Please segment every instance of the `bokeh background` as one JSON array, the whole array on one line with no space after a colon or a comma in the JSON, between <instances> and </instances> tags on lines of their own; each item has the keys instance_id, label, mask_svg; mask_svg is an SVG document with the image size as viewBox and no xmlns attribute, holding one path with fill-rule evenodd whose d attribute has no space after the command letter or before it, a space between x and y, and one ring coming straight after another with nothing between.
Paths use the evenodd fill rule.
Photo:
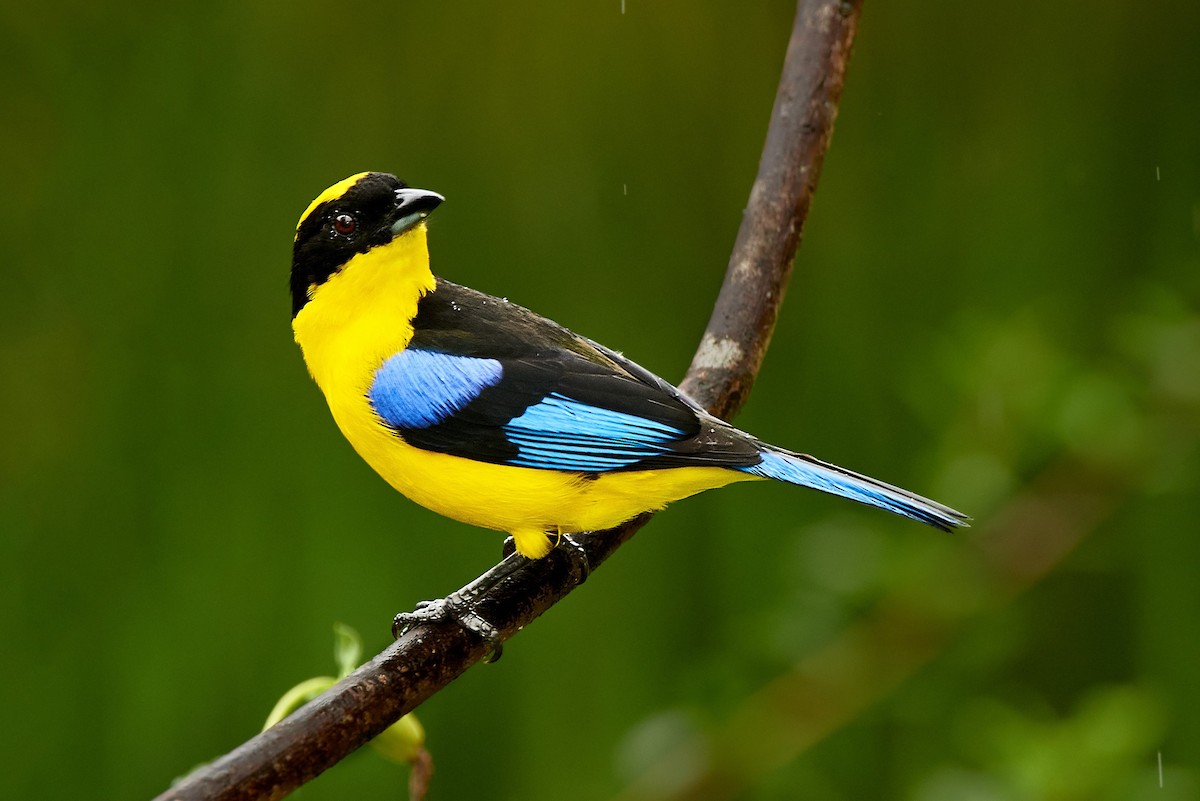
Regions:
<instances>
[{"instance_id":1,"label":"bokeh background","mask_svg":"<svg viewBox=\"0 0 1200 801\"><path fill-rule=\"evenodd\" d=\"M499 664L475 668L419 710L437 768L430 798L715 799L1188 799L1200 796L1200 14L1194 1L1025 3L867 3L836 131L787 301L761 377L739 424L758 434L936 497L975 515L975 528L953 537L838 500L781 486L737 486L664 512L571 598L512 641ZM434 516L391 492L342 441L291 340L286 279L295 218L326 185L365 168L391 171L449 197L431 223L436 271L543 312L678 381L705 324L756 168L792 15L791 2L500 3L132 2L116 5L68 1L0 10L3 275L0 312L0 788L6 798L143 799L252 735L288 686L333 669L332 623L356 626L372 653L387 644L392 613L455 589L498 559L500 538ZM364 749L300 792L304 799L404 798L405 770Z\"/></svg>"}]
</instances>

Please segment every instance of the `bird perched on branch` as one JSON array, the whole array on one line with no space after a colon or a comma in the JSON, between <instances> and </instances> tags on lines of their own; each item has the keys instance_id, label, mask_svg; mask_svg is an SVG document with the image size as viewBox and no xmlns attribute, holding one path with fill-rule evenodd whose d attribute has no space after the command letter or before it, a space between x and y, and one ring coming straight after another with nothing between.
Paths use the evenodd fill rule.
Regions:
<instances>
[{"instance_id":1,"label":"bird perched on branch","mask_svg":"<svg viewBox=\"0 0 1200 801\"><path fill-rule=\"evenodd\" d=\"M698 492L740 481L774 479L849 498L946 530L965 524L966 516L942 504L822 461L762 442L712 415L674 387L618 353L519 306L437 278L431 272L425 219L445 200L440 194L411 187L388 173L361 173L335 184L318 196L301 216L295 237L291 279L294 335L340 429L359 454L394 488L425 507L465 523L510 533L521 555L542 558L562 534L604 529Z\"/></svg>"}]
</instances>

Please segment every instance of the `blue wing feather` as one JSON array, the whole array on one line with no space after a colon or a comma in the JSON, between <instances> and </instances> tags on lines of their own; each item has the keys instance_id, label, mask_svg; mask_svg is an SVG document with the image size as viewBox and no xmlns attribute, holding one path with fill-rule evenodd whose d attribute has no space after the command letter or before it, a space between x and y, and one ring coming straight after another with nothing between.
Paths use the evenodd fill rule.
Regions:
<instances>
[{"instance_id":1,"label":"blue wing feather","mask_svg":"<svg viewBox=\"0 0 1200 801\"><path fill-rule=\"evenodd\" d=\"M502 427L506 435L517 447L517 454L509 463L521 466L575 471L602 472L627 467L643 460L670 452L671 444L680 440L685 434L670 426L630 414L595 406L557 394L550 394Z\"/></svg>"},{"instance_id":2,"label":"blue wing feather","mask_svg":"<svg viewBox=\"0 0 1200 801\"><path fill-rule=\"evenodd\" d=\"M422 428L442 422L474 400L483 390L500 382L503 377L503 366L495 359L465 357L431 351L410 348L393 355L377 370L367 395L375 410L389 426L399 429Z\"/></svg>"},{"instance_id":3,"label":"blue wing feather","mask_svg":"<svg viewBox=\"0 0 1200 801\"><path fill-rule=\"evenodd\" d=\"M499 426L502 434L512 447L512 453L502 461L515 466L583 472L604 472L623 469L648 459L670 453L674 444L687 437L687 433L667 424L628 413L600 407L556 393L547 394L524 408L523 412ZM387 359L377 371L367 395L374 409L387 425L403 433L441 425L480 398L487 389L500 386L505 379L504 365L500 360L409 348Z\"/></svg>"}]
</instances>

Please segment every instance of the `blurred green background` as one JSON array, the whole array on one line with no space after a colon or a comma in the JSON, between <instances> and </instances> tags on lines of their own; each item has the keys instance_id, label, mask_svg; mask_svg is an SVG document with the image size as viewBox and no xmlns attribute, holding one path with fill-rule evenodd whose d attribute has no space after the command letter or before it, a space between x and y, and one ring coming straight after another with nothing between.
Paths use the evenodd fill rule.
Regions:
<instances>
[{"instance_id":1,"label":"blurred green background","mask_svg":"<svg viewBox=\"0 0 1200 801\"><path fill-rule=\"evenodd\" d=\"M509 644L502 662L474 669L420 710L436 765L431 798L1050 799L1182 799L1200 795L1200 57L1200 8L1193 1L1016 3L867 3L837 127L787 302L759 383L738 424L758 434L930 495L975 515L969 532L952 537L843 501L779 486L739 486L682 503L660 516L573 596ZM436 517L393 493L343 442L291 339L286 279L295 218L325 186L362 169L388 170L449 197L430 227L437 272L538 310L678 381L703 330L755 171L794 7L791 3L597 1L589 3L301 3L4 4L0 61L4 65L0 437L1 794L9 798L143 799L255 733L278 696L302 678L332 671L332 623L355 625L373 653L388 643L391 615L456 588L498 559L501 538ZM304 799L402 798L405 770L363 750L300 792Z\"/></svg>"}]
</instances>

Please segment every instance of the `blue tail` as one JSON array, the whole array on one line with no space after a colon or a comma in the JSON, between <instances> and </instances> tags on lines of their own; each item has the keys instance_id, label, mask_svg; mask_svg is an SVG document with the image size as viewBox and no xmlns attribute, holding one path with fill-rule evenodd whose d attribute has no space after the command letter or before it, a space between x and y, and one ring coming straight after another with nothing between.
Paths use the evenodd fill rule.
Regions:
<instances>
[{"instance_id":1,"label":"blue tail","mask_svg":"<svg viewBox=\"0 0 1200 801\"><path fill-rule=\"evenodd\" d=\"M792 453L765 446L760 463L738 469L750 474L812 488L867 504L872 505L946 531L969 524L967 516L953 509L902 489L803 454Z\"/></svg>"}]
</instances>

